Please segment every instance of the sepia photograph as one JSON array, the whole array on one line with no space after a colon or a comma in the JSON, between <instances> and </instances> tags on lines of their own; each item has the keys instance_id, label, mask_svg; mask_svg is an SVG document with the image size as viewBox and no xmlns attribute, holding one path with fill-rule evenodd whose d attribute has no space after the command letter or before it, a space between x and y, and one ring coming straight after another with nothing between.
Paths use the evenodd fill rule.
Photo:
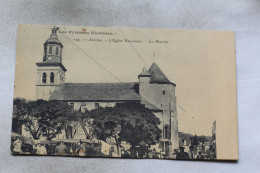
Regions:
<instances>
[{"instance_id":1,"label":"sepia photograph","mask_svg":"<svg viewBox=\"0 0 260 173\"><path fill-rule=\"evenodd\" d=\"M238 160L237 124L235 49L234 33L229 31L170 30L164 29L113 28L71 26L29 25L19 25L17 36L16 61L11 140L11 151L13 155L36 155L119 158L152 159L219 160Z\"/></svg>"}]
</instances>

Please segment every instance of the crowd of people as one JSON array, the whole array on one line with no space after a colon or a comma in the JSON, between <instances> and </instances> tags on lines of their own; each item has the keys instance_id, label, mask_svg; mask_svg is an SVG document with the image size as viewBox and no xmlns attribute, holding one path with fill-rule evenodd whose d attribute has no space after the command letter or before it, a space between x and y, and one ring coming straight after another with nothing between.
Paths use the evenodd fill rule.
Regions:
<instances>
[{"instance_id":1,"label":"crowd of people","mask_svg":"<svg viewBox=\"0 0 260 173\"><path fill-rule=\"evenodd\" d=\"M175 151L176 159L196 159L200 160L209 159L216 159L216 152L213 146L211 146L207 149L198 147L189 146L189 151L185 152L184 150L185 148L180 146L178 151Z\"/></svg>"},{"instance_id":2,"label":"crowd of people","mask_svg":"<svg viewBox=\"0 0 260 173\"><path fill-rule=\"evenodd\" d=\"M21 138L17 136L15 141L13 142L12 147L13 154L27 154L46 155L64 155L83 156L97 156L98 152L98 151L97 147L93 146L96 144L90 143L84 143L80 140L76 143L72 143L66 144L62 141L51 143L47 143L42 142L34 144L30 144L24 143L22 139Z\"/></svg>"},{"instance_id":3,"label":"crowd of people","mask_svg":"<svg viewBox=\"0 0 260 173\"><path fill-rule=\"evenodd\" d=\"M101 156L101 145L99 144L83 142L81 140L74 142L54 141L52 143L48 142L30 143L32 144L25 143L18 135L12 144L12 148L13 154L25 154L48 155L55 155L82 156L80 157L89 156ZM207 147L203 144L197 146L181 147L180 146L178 150L174 150L173 157L176 159L196 159L200 160L209 159L216 159L216 151L215 147L211 145ZM139 153L137 151L136 158L167 158L166 156L160 155L160 156L156 153L151 152L151 156L149 156L147 152L145 156L139 157ZM120 157L129 158L131 157L131 151L123 150L120 152L120 156L117 155L115 156L112 153L110 157Z\"/></svg>"}]
</instances>

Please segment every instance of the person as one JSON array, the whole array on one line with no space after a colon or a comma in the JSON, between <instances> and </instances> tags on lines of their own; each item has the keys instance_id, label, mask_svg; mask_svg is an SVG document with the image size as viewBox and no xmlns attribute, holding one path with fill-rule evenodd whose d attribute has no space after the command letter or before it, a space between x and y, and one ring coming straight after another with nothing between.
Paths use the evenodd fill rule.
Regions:
<instances>
[{"instance_id":1,"label":"person","mask_svg":"<svg viewBox=\"0 0 260 173\"><path fill-rule=\"evenodd\" d=\"M124 152L124 157L127 158L131 157L130 156L130 155L127 150Z\"/></svg>"},{"instance_id":2,"label":"person","mask_svg":"<svg viewBox=\"0 0 260 173\"><path fill-rule=\"evenodd\" d=\"M175 159L177 159L178 149L174 149L172 158ZM167 155L164 155L164 158L168 158Z\"/></svg>"},{"instance_id":3,"label":"person","mask_svg":"<svg viewBox=\"0 0 260 173\"><path fill-rule=\"evenodd\" d=\"M195 159L194 158L193 146L189 146L189 150L188 154L191 159Z\"/></svg>"},{"instance_id":4,"label":"person","mask_svg":"<svg viewBox=\"0 0 260 173\"><path fill-rule=\"evenodd\" d=\"M56 146L55 151L56 155L66 155L68 152L66 145L61 141L59 144L59 145Z\"/></svg>"},{"instance_id":5,"label":"person","mask_svg":"<svg viewBox=\"0 0 260 173\"><path fill-rule=\"evenodd\" d=\"M205 145L203 141L201 147L201 148L204 153L205 151Z\"/></svg>"},{"instance_id":6,"label":"person","mask_svg":"<svg viewBox=\"0 0 260 173\"><path fill-rule=\"evenodd\" d=\"M157 153L155 155L155 159L158 159L159 157Z\"/></svg>"},{"instance_id":7,"label":"person","mask_svg":"<svg viewBox=\"0 0 260 173\"><path fill-rule=\"evenodd\" d=\"M16 139L13 144L13 152L14 154L18 154L22 153L22 148L21 150L23 142L22 141L20 138L20 137L17 136Z\"/></svg>"},{"instance_id":8,"label":"person","mask_svg":"<svg viewBox=\"0 0 260 173\"><path fill-rule=\"evenodd\" d=\"M47 151L45 146L43 144L39 144L39 146L36 153L38 155L47 155Z\"/></svg>"},{"instance_id":9,"label":"person","mask_svg":"<svg viewBox=\"0 0 260 173\"><path fill-rule=\"evenodd\" d=\"M184 152L184 147L179 147L180 151L181 152L177 153L177 155L176 159L190 159L190 158L187 152Z\"/></svg>"},{"instance_id":10,"label":"person","mask_svg":"<svg viewBox=\"0 0 260 173\"><path fill-rule=\"evenodd\" d=\"M79 146L77 150L78 156L86 156L86 147L84 143L82 143L81 139L79 142Z\"/></svg>"},{"instance_id":11,"label":"person","mask_svg":"<svg viewBox=\"0 0 260 173\"><path fill-rule=\"evenodd\" d=\"M197 157L195 158L201 160L205 158L202 154L201 150L200 152L199 150Z\"/></svg>"},{"instance_id":12,"label":"person","mask_svg":"<svg viewBox=\"0 0 260 173\"><path fill-rule=\"evenodd\" d=\"M22 148L21 148L23 152L23 154L33 154L33 146L30 144L23 143Z\"/></svg>"}]
</instances>

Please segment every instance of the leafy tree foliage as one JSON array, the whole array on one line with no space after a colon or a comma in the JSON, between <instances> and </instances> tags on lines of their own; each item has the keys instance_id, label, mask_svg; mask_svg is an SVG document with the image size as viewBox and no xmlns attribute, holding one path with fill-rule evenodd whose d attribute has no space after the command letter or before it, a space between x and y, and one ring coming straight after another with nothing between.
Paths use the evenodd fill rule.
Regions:
<instances>
[{"instance_id":1,"label":"leafy tree foliage","mask_svg":"<svg viewBox=\"0 0 260 173\"><path fill-rule=\"evenodd\" d=\"M24 124L25 126L29 131L33 138L37 140L38 139L43 136L44 136L49 140L53 139L56 135L60 133L64 126L64 125L67 121L67 116L71 116L72 110L72 108L66 103L58 101L47 101L41 100L31 101L27 101L23 99L15 99L14 102L14 106L13 117L15 117L19 123L20 124Z\"/></svg>"},{"instance_id":2,"label":"leafy tree foliage","mask_svg":"<svg viewBox=\"0 0 260 173\"><path fill-rule=\"evenodd\" d=\"M125 103L123 104L118 104L118 109L122 111L124 115L125 118L121 125L122 125L122 129L119 135L121 138L121 140L125 140L127 142L131 144L132 150L131 155L132 153L132 157L135 157L136 150L136 146L143 142L147 144L152 144L159 140L161 136L161 130L157 127L160 123L159 119L154 115L150 109L145 108L145 106L141 104L137 103Z\"/></svg>"},{"instance_id":3,"label":"leafy tree foliage","mask_svg":"<svg viewBox=\"0 0 260 173\"><path fill-rule=\"evenodd\" d=\"M109 107L103 108L102 107L93 110L89 112L88 113L93 120L93 124L95 129L95 133L98 139L106 141L106 139L110 138L111 136L115 141L117 146L117 150L119 153L119 143L121 142L119 137L118 134L120 133L121 129L121 122L123 119L123 115L120 115L119 111L116 110L116 108Z\"/></svg>"},{"instance_id":4,"label":"leafy tree foliage","mask_svg":"<svg viewBox=\"0 0 260 173\"><path fill-rule=\"evenodd\" d=\"M135 157L136 149L135 149L137 145L140 145L140 143L145 143L150 144L156 142L161 136L161 131L158 127L160 122L158 118L152 113L152 111L146 108L142 104L133 102L127 102L125 103L119 103L113 108L109 107L96 109L89 112L89 113L93 119L93 123L97 130L96 134L99 139L105 140L110 137L114 138L116 142L117 146L117 150L118 152L119 145L122 140L128 142L132 147L132 157Z\"/></svg>"}]
</instances>

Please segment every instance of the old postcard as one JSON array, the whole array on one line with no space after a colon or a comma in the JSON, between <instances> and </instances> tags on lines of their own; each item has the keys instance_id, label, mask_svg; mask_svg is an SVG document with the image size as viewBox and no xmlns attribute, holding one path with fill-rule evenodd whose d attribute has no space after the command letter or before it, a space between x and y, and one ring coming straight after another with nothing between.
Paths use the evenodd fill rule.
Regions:
<instances>
[{"instance_id":1,"label":"old postcard","mask_svg":"<svg viewBox=\"0 0 260 173\"><path fill-rule=\"evenodd\" d=\"M76 26L19 25L18 30L13 115L11 143L11 150L14 155L52 155L86 157L148 158L161 159L238 160L238 153L236 86L235 39L234 32L226 31L209 31L154 29L86 27Z\"/></svg>"}]
</instances>

